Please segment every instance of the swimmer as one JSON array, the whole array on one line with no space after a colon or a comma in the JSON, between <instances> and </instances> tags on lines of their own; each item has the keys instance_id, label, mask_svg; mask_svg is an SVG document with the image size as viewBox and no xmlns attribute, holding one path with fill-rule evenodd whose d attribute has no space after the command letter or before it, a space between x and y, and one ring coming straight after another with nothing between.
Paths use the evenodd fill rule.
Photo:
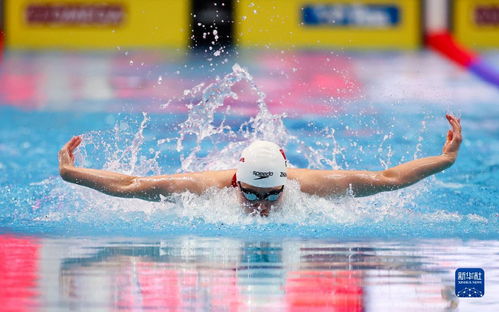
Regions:
<instances>
[{"instance_id":1,"label":"swimmer","mask_svg":"<svg viewBox=\"0 0 499 312\"><path fill-rule=\"evenodd\" d=\"M79 136L73 137L58 153L60 175L65 181L88 187L112 196L131 198L138 198L151 201L160 201L162 196L167 197L173 194L188 191L199 195L211 188L236 188L240 203L246 212L253 215L268 216L274 207L279 207L288 179L297 181L302 192L323 197L344 195L349 192L357 197L367 196L382 192L395 190L409 186L429 176L448 168L455 162L462 139L460 120L451 115L445 115L452 129L448 131L441 155L418 159L381 171L323 170L289 168L284 151L274 143L265 141L255 141L243 151L236 169L187 173L145 177L132 176L108 171L75 167L74 162L74 151L83 139Z\"/></svg>"}]
</instances>

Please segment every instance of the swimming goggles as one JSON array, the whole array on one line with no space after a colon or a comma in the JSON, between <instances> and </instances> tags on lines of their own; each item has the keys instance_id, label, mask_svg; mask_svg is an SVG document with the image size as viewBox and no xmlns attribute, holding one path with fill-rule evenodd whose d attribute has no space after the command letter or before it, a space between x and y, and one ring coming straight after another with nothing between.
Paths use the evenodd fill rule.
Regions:
<instances>
[{"instance_id":1,"label":"swimming goggles","mask_svg":"<svg viewBox=\"0 0 499 312\"><path fill-rule=\"evenodd\" d=\"M275 201L278 199L284 188L284 184L279 190L275 190L262 194L242 187L240 182L238 182L239 187L242 193L247 200L250 201L264 200L267 201Z\"/></svg>"}]
</instances>

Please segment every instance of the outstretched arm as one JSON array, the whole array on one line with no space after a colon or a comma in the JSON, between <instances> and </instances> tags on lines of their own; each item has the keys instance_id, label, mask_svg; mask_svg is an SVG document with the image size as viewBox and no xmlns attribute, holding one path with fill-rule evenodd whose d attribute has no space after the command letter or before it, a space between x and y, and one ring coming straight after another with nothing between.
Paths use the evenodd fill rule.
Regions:
<instances>
[{"instance_id":1,"label":"outstretched arm","mask_svg":"<svg viewBox=\"0 0 499 312\"><path fill-rule=\"evenodd\" d=\"M450 115L445 115L453 129L448 131L447 138L442 151L441 155L414 160L388 169L383 171L355 171L291 169L288 176L292 179L296 179L300 182L301 188L304 192L321 196L344 195L350 188L354 196L358 197L372 195L381 192L399 189L415 183L429 176L439 172L449 167L455 162L460 144L462 140L460 120Z\"/></svg>"},{"instance_id":2,"label":"outstretched arm","mask_svg":"<svg viewBox=\"0 0 499 312\"><path fill-rule=\"evenodd\" d=\"M81 137L77 136L72 138L59 152L59 169L61 177L66 181L91 188L106 194L119 197L136 198L153 201L159 201L162 196L168 196L172 194L188 191L199 194L211 187L224 187L229 186L234 170L217 171L213 171L146 177L139 177L113 172L102 170L75 167L74 162L74 156L73 152L82 141Z\"/></svg>"}]
</instances>

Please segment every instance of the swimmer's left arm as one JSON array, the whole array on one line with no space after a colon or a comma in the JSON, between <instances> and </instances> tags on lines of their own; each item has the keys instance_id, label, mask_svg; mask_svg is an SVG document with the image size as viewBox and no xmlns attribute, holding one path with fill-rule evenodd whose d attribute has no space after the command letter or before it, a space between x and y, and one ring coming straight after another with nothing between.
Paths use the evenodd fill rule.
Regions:
<instances>
[{"instance_id":1,"label":"swimmer's left arm","mask_svg":"<svg viewBox=\"0 0 499 312\"><path fill-rule=\"evenodd\" d=\"M446 117L453 129L449 131L441 155L414 160L382 171L357 171L335 170L323 170L289 169L289 178L299 180L302 191L311 194L322 196L343 195L350 191L354 196L359 197L372 195L381 192L395 190L411 185L429 176L439 172L449 167L455 162L460 144L462 140L460 120L448 114Z\"/></svg>"},{"instance_id":2,"label":"swimmer's left arm","mask_svg":"<svg viewBox=\"0 0 499 312\"><path fill-rule=\"evenodd\" d=\"M212 187L221 188L230 186L231 177L235 174L235 170L229 170L198 172L146 177L140 177L114 172L104 170L78 167L75 166L74 152L83 139L78 136L73 138L63 146L58 155L59 161L59 171L61 176L65 181L87 187L112 196L130 198L138 198L151 201L160 201L163 195L164 198L176 193L180 193L188 191L193 193L200 194Z\"/></svg>"}]
</instances>

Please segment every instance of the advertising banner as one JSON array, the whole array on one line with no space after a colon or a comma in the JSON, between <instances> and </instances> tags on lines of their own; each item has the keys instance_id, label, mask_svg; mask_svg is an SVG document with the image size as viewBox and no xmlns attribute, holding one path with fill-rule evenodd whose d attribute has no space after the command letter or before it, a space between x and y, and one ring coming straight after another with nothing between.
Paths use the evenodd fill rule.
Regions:
<instances>
[{"instance_id":1,"label":"advertising banner","mask_svg":"<svg viewBox=\"0 0 499 312\"><path fill-rule=\"evenodd\" d=\"M15 48L72 48L91 49L125 47L186 47L188 40L188 30L190 3L188 0L165 1L161 0L114 0L110 1L96 0L6 0L6 38L8 47Z\"/></svg>"},{"instance_id":2,"label":"advertising banner","mask_svg":"<svg viewBox=\"0 0 499 312\"><path fill-rule=\"evenodd\" d=\"M236 6L236 43L242 46L302 47L325 47L391 49L412 49L420 47L422 35L421 30L421 2L416 0L312 0L308 1L296 0L240 0Z\"/></svg>"},{"instance_id":3,"label":"advertising banner","mask_svg":"<svg viewBox=\"0 0 499 312\"><path fill-rule=\"evenodd\" d=\"M499 0L457 0L453 2L453 27L455 36L458 41L471 48L482 49L499 47Z\"/></svg>"}]
</instances>

